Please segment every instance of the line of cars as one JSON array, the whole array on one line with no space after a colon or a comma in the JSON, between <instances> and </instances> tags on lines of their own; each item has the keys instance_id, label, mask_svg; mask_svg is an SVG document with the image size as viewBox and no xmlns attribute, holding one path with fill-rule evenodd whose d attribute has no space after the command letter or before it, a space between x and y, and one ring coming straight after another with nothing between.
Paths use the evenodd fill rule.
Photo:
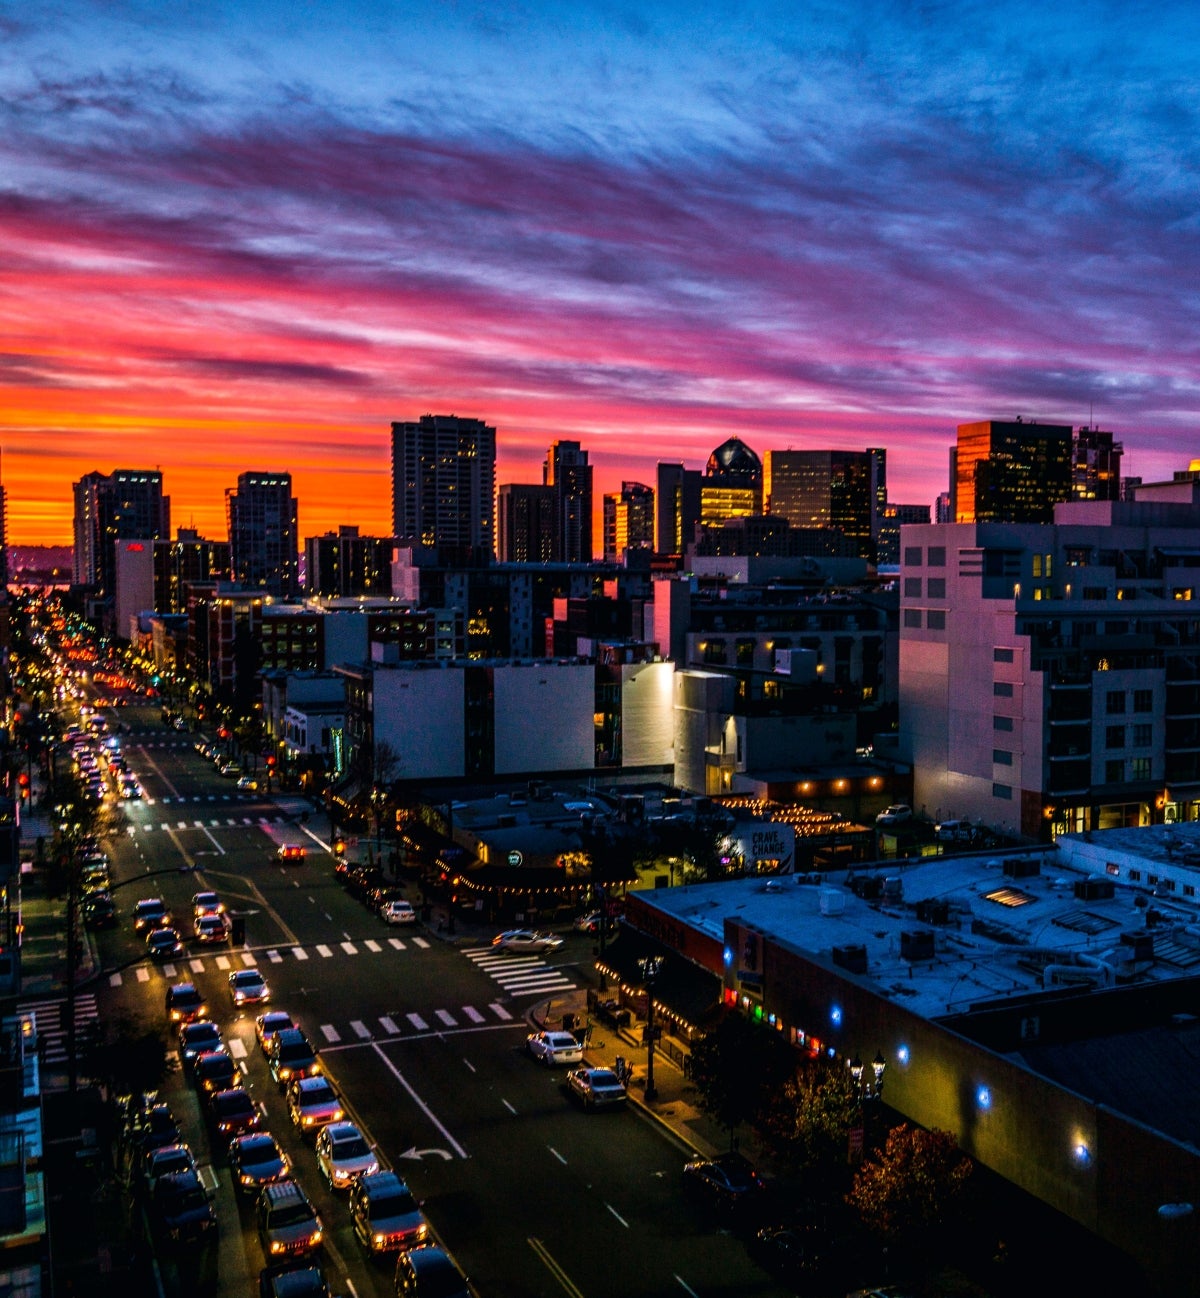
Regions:
<instances>
[{"instance_id":1,"label":"line of cars","mask_svg":"<svg viewBox=\"0 0 1200 1298\"><path fill-rule=\"evenodd\" d=\"M396 1293L417 1298L466 1298L471 1291L452 1259L431 1239L428 1224L404 1179L382 1163L377 1151L350 1116L305 1032L285 1009L264 1009L255 1020L255 1037L273 1082L282 1090L287 1116L297 1134L313 1147L317 1173L332 1194L345 1194L353 1230L368 1257L396 1257ZM180 983L167 990L167 1015L178 1027L179 1052L186 1073L198 1090L216 1148L228 1143L228 1160L236 1193L253 1204L254 1220L268 1265L260 1277L261 1298L292 1298L292 1294L328 1295L319 1260L326 1229L304 1188L296 1166L264 1125L261 1111L237 1082L237 1071L219 1029L195 984ZM252 969L229 974L231 997L237 1005L237 983Z\"/></svg>"},{"instance_id":2,"label":"line of cars","mask_svg":"<svg viewBox=\"0 0 1200 1298\"><path fill-rule=\"evenodd\" d=\"M185 952L183 936L174 923L174 916L161 897L140 898L133 907L133 923L135 932L143 936L151 958L161 962L177 958ZM231 930L226 908L214 891L201 891L194 894L192 900L192 920L190 938L201 946L221 945L229 940Z\"/></svg>"},{"instance_id":3,"label":"line of cars","mask_svg":"<svg viewBox=\"0 0 1200 1298\"><path fill-rule=\"evenodd\" d=\"M356 898L388 925L407 925L417 923L417 914L400 887L388 882L382 870L374 866L356 865L339 856L335 864L335 876L350 895Z\"/></svg>"}]
</instances>

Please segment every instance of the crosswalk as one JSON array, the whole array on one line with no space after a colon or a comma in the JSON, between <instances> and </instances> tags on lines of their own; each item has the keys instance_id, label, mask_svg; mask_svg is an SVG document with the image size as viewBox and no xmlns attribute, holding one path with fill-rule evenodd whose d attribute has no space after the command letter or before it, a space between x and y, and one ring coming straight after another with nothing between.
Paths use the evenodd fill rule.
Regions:
<instances>
[{"instance_id":1,"label":"crosswalk","mask_svg":"<svg viewBox=\"0 0 1200 1298\"><path fill-rule=\"evenodd\" d=\"M497 1026L514 1022L514 1014L498 1001L482 1007L467 1005L403 1013L398 1011L369 1020L353 1019L341 1026L330 1023L318 1025L324 1047L352 1045L375 1041L397 1040L404 1037L491 1025Z\"/></svg>"},{"instance_id":2,"label":"crosswalk","mask_svg":"<svg viewBox=\"0 0 1200 1298\"><path fill-rule=\"evenodd\" d=\"M577 986L559 969L546 965L542 957L499 952L492 947L476 948L463 952L472 962L513 996L570 990Z\"/></svg>"},{"instance_id":3,"label":"crosswalk","mask_svg":"<svg viewBox=\"0 0 1200 1298\"><path fill-rule=\"evenodd\" d=\"M128 822L125 831L128 836L157 832L165 832L190 829L198 829L260 826L287 823L289 818L281 813L276 815L210 817L206 819L196 818L191 820L161 821L156 823L140 822Z\"/></svg>"},{"instance_id":4,"label":"crosswalk","mask_svg":"<svg viewBox=\"0 0 1200 1298\"><path fill-rule=\"evenodd\" d=\"M18 1008L20 1013L32 1012L35 1016L40 1055L43 1063L51 1065L67 1063L67 1026L62 1015L67 1002L65 996L21 1002ZM74 1016L77 1041L86 1025L98 1021L99 1016L95 993L78 993L75 999Z\"/></svg>"}]
</instances>

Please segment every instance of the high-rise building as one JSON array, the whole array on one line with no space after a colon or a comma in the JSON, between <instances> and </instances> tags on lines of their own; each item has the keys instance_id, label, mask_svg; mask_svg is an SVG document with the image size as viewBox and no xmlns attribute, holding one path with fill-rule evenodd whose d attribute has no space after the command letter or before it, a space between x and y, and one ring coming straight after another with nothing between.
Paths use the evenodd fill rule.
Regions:
<instances>
[{"instance_id":1,"label":"high-rise building","mask_svg":"<svg viewBox=\"0 0 1200 1298\"><path fill-rule=\"evenodd\" d=\"M900 529L903 525L930 524L930 510L929 505L903 504L884 504L877 541L876 563L880 565L897 565L900 561Z\"/></svg>"},{"instance_id":2,"label":"high-rise building","mask_svg":"<svg viewBox=\"0 0 1200 1298\"><path fill-rule=\"evenodd\" d=\"M298 511L290 474L249 471L239 475L237 488L226 491L231 567L234 581L243 588L281 597L293 595L298 589Z\"/></svg>"},{"instance_id":3,"label":"high-rise building","mask_svg":"<svg viewBox=\"0 0 1200 1298\"><path fill-rule=\"evenodd\" d=\"M851 543L857 556L874 560L886 493L886 451L878 447L864 451L826 450L800 451L767 451L764 474L764 491L767 513L786 518L794 527L807 528L831 527L839 529Z\"/></svg>"},{"instance_id":4,"label":"high-rise building","mask_svg":"<svg viewBox=\"0 0 1200 1298\"><path fill-rule=\"evenodd\" d=\"M305 590L308 594L332 597L391 596L391 564L394 547L393 539L359 535L358 527L342 525L338 531L305 539Z\"/></svg>"},{"instance_id":5,"label":"high-rise building","mask_svg":"<svg viewBox=\"0 0 1200 1298\"><path fill-rule=\"evenodd\" d=\"M553 488L555 493L555 559L562 562L591 562L593 558L592 513L592 488L593 470L588 461L588 453L575 441L556 441L550 446L543 467L543 485Z\"/></svg>"},{"instance_id":6,"label":"high-rise building","mask_svg":"<svg viewBox=\"0 0 1200 1298\"><path fill-rule=\"evenodd\" d=\"M603 499L604 555L605 561L620 562L628 550L654 549L655 494L652 488L639 482L622 482L620 493L606 493Z\"/></svg>"},{"instance_id":7,"label":"high-rise building","mask_svg":"<svg viewBox=\"0 0 1200 1298\"><path fill-rule=\"evenodd\" d=\"M7 537L6 490L0 480L0 601L2 601L3 595L7 588L9 574Z\"/></svg>"},{"instance_id":8,"label":"high-rise building","mask_svg":"<svg viewBox=\"0 0 1200 1298\"><path fill-rule=\"evenodd\" d=\"M738 437L730 437L710 454L700 492L700 523L703 528L717 527L730 519L762 513L762 464L757 454Z\"/></svg>"},{"instance_id":9,"label":"high-rise building","mask_svg":"<svg viewBox=\"0 0 1200 1298\"><path fill-rule=\"evenodd\" d=\"M163 481L161 471L119 469L106 475L94 470L74 484L74 582L78 585L91 587L99 598L110 598L114 589L115 567L114 546L117 541L132 539L154 540L170 538L170 500L162 491Z\"/></svg>"},{"instance_id":10,"label":"high-rise building","mask_svg":"<svg viewBox=\"0 0 1200 1298\"><path fill-rule=\"evenodd\" d=\"M427 414L415 422L392 423L392 449L394 532L397 540L425 547L438 547L443 562L488 563L494 555L494 512L496 429L476 419Z\"/></svg>"},{"instance_id":11,"label":"high-rise building","mask_svg":"<svg viewBox=\"0 0 1200 1298\"><path fill-rule=\"evenodd\" d=\"M694 541L701 514L701 490L704 478L700 470L688 470L680 463L660 462L657 467L655 546L657 553L665 555L682 555L688 545Z\"/></svg>"},{"instance_id":12,"label":"high-rise building","mask_svg":"<svg viewBox=\"0 0 1200 1298\"><path fill-rule=\"evenodd\" d=\"M1124 445L1114 441L1112 432L1082 425L1078 430L1074 439L1072 466L1073 473L1072 498L1086 500L1118 500L1120 496L1120 467Z\"/></svg>"},{"instance_id":13,"label":"high-rise building","mask_svg":"<svg viewBox=\"0 0 1200 1298\"><path fill-rule=\"evenodd\" d=\"M187 588L192 583L228 580L230 569L230 549L228 541L214 541L203 538L195 530L179 528L175 540L164 539L153 542L153 577L154 587L153 606L156 613L181 615L187 612Z\"/></svg>"},{"instance_id":14,"label":"high-rise building","mask_svg":"<svg viewBox=\"0 0 1200 1298\"><path fill-rule=\"evenodd\" d=\"M558 516L558 498L554 487L535 484L501 484L497 497L497 549L500 563L546 563L554 560L556 551L556 524Z\"/></svg>"},{"instance_id":15,"label":"high-rise building","mask_svg":"<svg viewBox=\"0 0 1200 1298\"><path fill-rule=\"evenodd\" d=\"M1071 426L1018 421L982 421L958 426L952 485L955 522L1013 522L1052 523L1055 505L1073 497L1073 454Z\"/></svg>"}]
</instances>

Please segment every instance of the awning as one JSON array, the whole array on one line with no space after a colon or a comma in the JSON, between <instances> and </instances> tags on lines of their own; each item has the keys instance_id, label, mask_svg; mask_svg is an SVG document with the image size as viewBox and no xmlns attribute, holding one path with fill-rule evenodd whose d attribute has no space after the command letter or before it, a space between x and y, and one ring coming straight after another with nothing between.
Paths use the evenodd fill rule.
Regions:
<instances>
[{"instance_id":1,"label":"awning","mask_svg":"<svg viewBox=\"0 0 1200 1298\"><path fill-rule=\"evenodd\" d=\"M720 1010L722 999L722 983L718 977L654 938L622 923L618 936L607 944L602 957L597 959L597 968L630 990L638 990L644 988L644 976L638 961L646 958L661 957L661 963L653 985L653 996L656 1006L661 1006L681 1022L690 1027L701 1027Z\"/></svg>"}]
</instances>

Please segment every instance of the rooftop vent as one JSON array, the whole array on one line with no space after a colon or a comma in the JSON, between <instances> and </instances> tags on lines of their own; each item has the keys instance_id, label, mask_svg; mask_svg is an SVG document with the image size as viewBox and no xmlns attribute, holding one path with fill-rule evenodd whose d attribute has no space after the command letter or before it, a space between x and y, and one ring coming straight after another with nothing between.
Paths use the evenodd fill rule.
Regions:
<instances>
[{"instance_id":1,"label":"rooftop vent","mask_svg":"<svg viewBox=\"0 0 1200 1298\"><path fill-rule=\"evenodd\" d=\"M902 958L911 961L919 961L932 960L935 954L935 934L928 930L918 930L916 931L902 931L900 953Z\"/></svg>"},{"instance_id":2,"label":"rooftop vent","mask_svg":"<svg viewBox=\"0 0 1200 1298\"><path fill-rule=\"evenodd\" d=\"M866 974L868 967L867 951L865 945L859 944L835 946L832 949L832 959L834 964L852 973L859 974Z\"/></svg>"}]
</instances>

